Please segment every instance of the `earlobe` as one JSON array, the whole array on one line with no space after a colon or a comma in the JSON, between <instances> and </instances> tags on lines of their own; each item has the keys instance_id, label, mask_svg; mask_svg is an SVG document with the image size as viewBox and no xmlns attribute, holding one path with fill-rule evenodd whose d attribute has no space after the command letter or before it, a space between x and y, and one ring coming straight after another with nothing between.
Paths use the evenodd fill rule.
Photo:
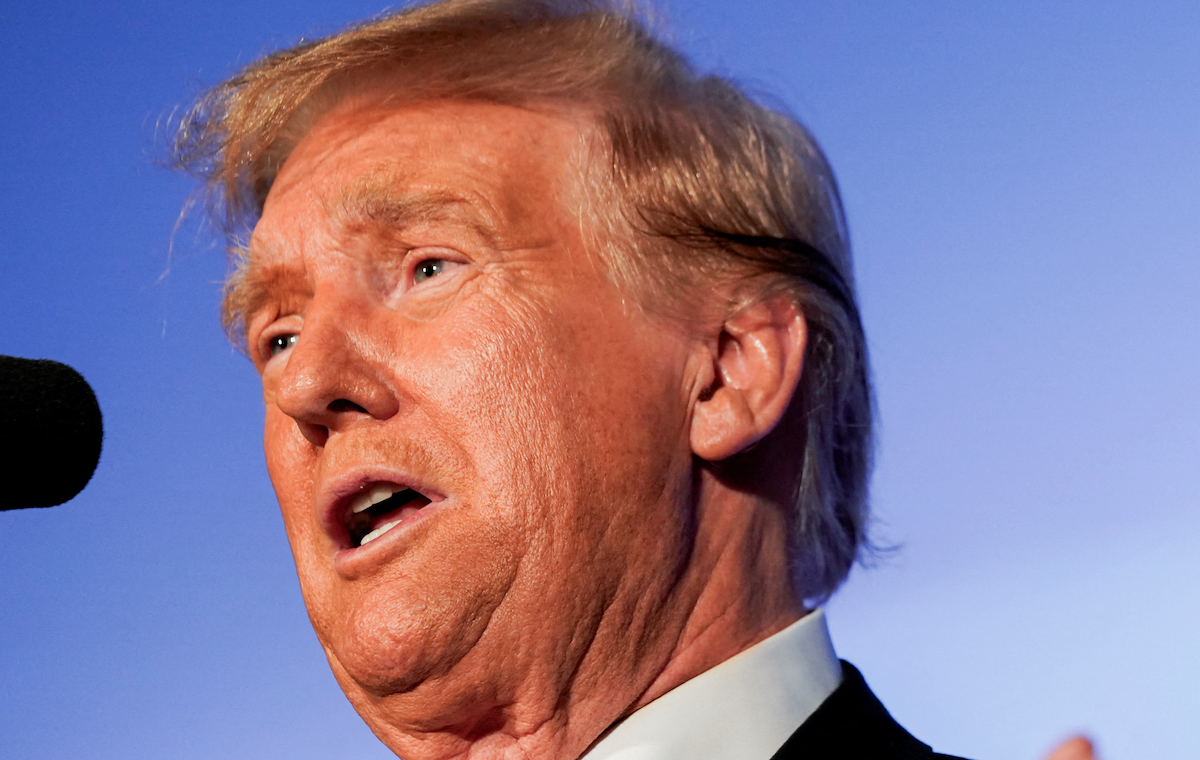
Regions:
<instances>
[{"instance_id":1,"label":"earlobe","mask_svg":"<svg viewBox=\"0 0 1200 760\"><path fill-rule=\"evenodd\" d=\"M798 386L807 338L806 323L798 305L787 294L779 294L751 303L726 319L712 349L711 383L698 392L693 407L690 436L693 453L707 461L719 461L741 451L770 433L782 418Z\"/></svg>"}]
</instances>

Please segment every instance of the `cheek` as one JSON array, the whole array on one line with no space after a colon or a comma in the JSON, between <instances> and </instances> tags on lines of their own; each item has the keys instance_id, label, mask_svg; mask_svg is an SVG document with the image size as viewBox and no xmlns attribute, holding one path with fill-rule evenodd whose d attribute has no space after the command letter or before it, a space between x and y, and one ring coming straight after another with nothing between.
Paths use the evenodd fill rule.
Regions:
<instances>
[{"instance_id":1,"label":"cheek","mask_svg":"<svg viewBox=\"0 0 1200 760\"><path fill-rule=\"evenodd\" d=\"M268 406L264 428L264 450L268 471L279 505L305 603L320 641L325 644L330 640L328 626L329 612L337 607L333 579L328 562L329 547L314 506L316 460L313 448L300 434L294 421L272 406Z\"/></svg>"},{"instance_id":2,"label":"cheek","mask_svg":"<svg viewBox=\"0 0 1200 760\"><path fill-rule=\"evenodd\" d=\"M306 460L312 460L298 443L303 442L294 421L282 413L273 405L269 405L265 416L263 445L268 472L274 487L282 502L284 494L291 495L298 484L311 480L311 468Z\"/></svg>"},{"instance_id":3,"label":"cheek","mask_svg":"<svg viewBox=\"0 0 1200 760\"><path fill-rule=\"evenodd\" d=\"M273 406L268 406L264 428L264 452L268 471L282 514L290 543L299 565L302 561L300 548L315 541L318 523L313 504L315 460L311 445L300 435L295 422Z\"/></svg>"},{"instance_id":4,"label":"cheek","mask_svg":"<svg viewBox=\"0 0 1200 760\"><path fill-rule=\"evenodd\" d=\"M691 460L686 445L686 402L682 396L681 343L672 335L637 320L617 318L588 304L589 299L581 295L537 312L504 314L505 331L475 330L461 345L461 355L453 358L459 384L455 393L464 428L456 433L474 440L473 448L479 466L523 496L513 506L528 535L553 534L564 545L603 540L615 520L625 522L627 512L645 517L650 505L671 504L677 470Z\"/></svg>"}]
</instances>

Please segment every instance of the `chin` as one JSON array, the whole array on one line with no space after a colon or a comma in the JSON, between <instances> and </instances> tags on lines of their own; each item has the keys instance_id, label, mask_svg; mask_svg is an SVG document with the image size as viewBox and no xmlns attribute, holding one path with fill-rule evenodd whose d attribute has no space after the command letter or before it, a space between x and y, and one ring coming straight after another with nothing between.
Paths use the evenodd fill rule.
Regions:
<instances>
[{"instance_id":1,"label":"chin","mask_svg":"<svg viewBox=\"0 0 1200 760\"><path fill-rule=\"evenodd\" d=\"M326 647L334 675L354 708L375 734L396 753L405 757L456 757L466 746L502 731L507 720L504 706L512 700L499 697L498 683L503 682L503 659L479 644L490 615L447 621L428 609L424 615L398 615L382 608L361 610L342 628L336 647Z\"/></svg>"},{"instance_id":2,"label":"chin","mask_svg":"<svg viewBox=\"0 0 1200 760\"><path fill-rule=\"evenodd\" d=\"M503 594L487 586L471 588L469 583L460 583L457 587L438 582L437 571L428 571L420 579L434 583L413 586L413 578L387 578L367 589L360 588L356 598L340 605L327 619L332 625L321 627L330 634L323 643L335 667L363 691L376 698L413 692L426 682L443 680L455 670L479 643Z\"/></svg>"}]
</instances>

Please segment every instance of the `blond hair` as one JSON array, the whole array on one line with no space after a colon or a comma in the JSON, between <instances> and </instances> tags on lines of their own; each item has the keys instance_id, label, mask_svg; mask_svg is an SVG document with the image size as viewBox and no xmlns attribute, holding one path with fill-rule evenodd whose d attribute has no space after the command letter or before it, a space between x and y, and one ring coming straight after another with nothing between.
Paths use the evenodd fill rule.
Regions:
<instances>
[{"instance_id":1,"label":"blond hair","mask_svg":"<svg viewBox=\"0 0 1200 760\"><path fill-rule=\"evenodd\" d=\"M176 163L201 178L209 191L210 211L235 241L254 226L276 173L294 145L348 83L385 75L397 81L395 99L462 98L524 106L571 106L591 116L601 143L590 164L596 227L603 232L603 255L615 276L665 293L698 284L718 272L750 273L793 296L806 317L809 339L800 386L784 423L795 425L804 443L795 453L795 501L790 523L790 558L794 588L801 600L822 601L843 581L866 541L872 406L865 342L854 294L848 240L834 175L814 139L796 120L753 101L723 77L697 74L683 56L651 35L631 4L617 0L446 0L409 8L263 58L203 96L181 120L172 152ZM233 339L245 331L235 289L227 288L224 319Z\"/></svg>"}]
</instances>

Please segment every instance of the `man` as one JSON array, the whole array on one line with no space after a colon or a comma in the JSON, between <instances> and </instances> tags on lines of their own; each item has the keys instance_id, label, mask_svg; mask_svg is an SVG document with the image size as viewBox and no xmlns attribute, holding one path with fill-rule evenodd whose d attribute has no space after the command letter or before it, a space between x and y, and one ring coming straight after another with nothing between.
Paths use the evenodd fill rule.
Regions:
<instances>
[{"instance_id":1,"label":"man","mask_svg":"<svg viewBox=\"0 0 1200 760\"><path fill-rule=\"evenodd\" d=\"M176 156L207 181L239 250L224 302L226 324L261 372L266 408L265 449L311 619L342 689L377 736L402 758L648 758L930 757L930 750L893 722L852 667L835 659L818 605L841 583L866 540L871 404L864 340L853 293L849 253L835 181L816 143L794 120L756 104L722 79L700 76L615 3L560 0L451 0L387 17L259 61L205 97L182 123Z\"/></svg>"}]
</instances>

